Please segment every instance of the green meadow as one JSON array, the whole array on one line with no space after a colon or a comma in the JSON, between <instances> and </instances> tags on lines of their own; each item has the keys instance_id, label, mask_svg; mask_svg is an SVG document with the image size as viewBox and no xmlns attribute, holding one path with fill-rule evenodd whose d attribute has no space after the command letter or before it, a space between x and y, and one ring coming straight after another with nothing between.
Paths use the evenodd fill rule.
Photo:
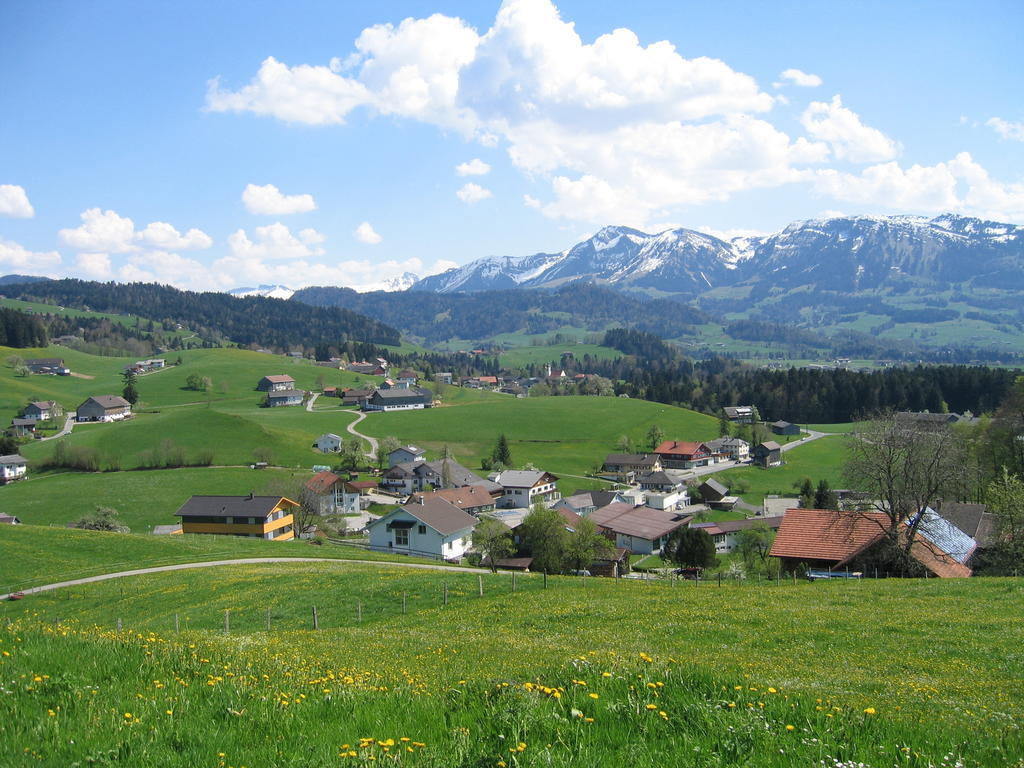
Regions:
<instances>
[{"instance_id":1,"label":"green meadow","mask_svg":"<svg viewBox=\"0 0 1024 768\"><path fill-rule=\"evenodd\" d=\"M1024 670L1022 663L1024 592L1020 579L725 585L592 579L520 577L514 593L510 575L412 572L387 565L296 563L231 566L131 577L34 595L6 606L7 621L0 629L0 729L6 765L269 766L407 765L484 767L596 766L888 766L935 767L1019 766L1023 754ZM312 606L317 606L320 629L312 630Z\"/></svg>"},{"instance_id":2,"label":"green meadow","mask_svg":"<svg viewBox=\"0 0 1024 768\"><path fill-rule=\"evenodd\" d=\"M738 481L748 489L741 493L742 498L750 504L760 505L766 495L796 496L794 486L806 478L811 478L815 485L821 480L826 480L833 489L844 488L842 468L846 455L846 436L836 435L812 441L783 453L784 465L766 469L753 466L747 466L718 473L714 477L728 486Z\"/></svg>"}]
</instances>

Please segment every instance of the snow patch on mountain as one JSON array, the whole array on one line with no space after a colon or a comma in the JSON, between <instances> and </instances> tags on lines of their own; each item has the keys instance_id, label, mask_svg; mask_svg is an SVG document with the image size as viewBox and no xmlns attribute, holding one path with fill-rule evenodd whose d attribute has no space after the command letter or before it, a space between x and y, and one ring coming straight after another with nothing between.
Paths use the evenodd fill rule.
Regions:
<instances>
[{"instance_id":1,"label":"snow patch on mountain","mask_svg":"<svg viewBox=\"0 0 1024 768\"><path fill-rule=\"evenodd\" d=\"M257 287L242 287L233 289L228 291L229 295L241 298L242 297L257 296L282 299L286 300L291 298L295 291L283 285L268 285L262 284Z\"/></svg>"}]
</instances>

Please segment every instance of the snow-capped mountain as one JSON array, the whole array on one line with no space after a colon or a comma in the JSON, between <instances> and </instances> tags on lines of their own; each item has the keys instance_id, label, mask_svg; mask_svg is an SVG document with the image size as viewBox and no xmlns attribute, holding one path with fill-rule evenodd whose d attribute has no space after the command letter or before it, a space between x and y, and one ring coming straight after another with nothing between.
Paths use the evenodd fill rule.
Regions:
<instances>
[{"instance_id":1,"label":"snow-capped mountain","mask_svg":"<svg viewBox=\"0 0 1024 768\"><path fill-rule=\"evenodd\" d=\"M237 297L259 296L264 297L283 299L287 300L294 294L294 290L282 285L268 285L262 284L255 288L249 287L241 287L228 291L229 295Z\"/></svg>"},{"instance_id":2,"label":"snow-capped mountain","mask_svg":"<svg viewBox=\"0 0 1024 768\"><path fill-rule=\"evenodd\" d=\"M421 279L417 274L410 272L405 272L401 275L384 281L381 290L390 292L397 291L404 291L408 289Z\"/></svg>"},{"instance_id":3,"label":"snow-capped mountain","mask_svg":"<svg viewBox=\"0 0 1024 768\"><path fill-rule=\"evenodd\" d=\"M583 279L614 286L693 296L714 288L743 283L769 282L773 288L790 289L806 285L825 290L848 292L876 289L902 278L912 278L924 286L971 282L981 287L1024 288L1024 227L946 214L933 218L905 216L879 217L843 217L795 222L776 234L760 237L747 236L727 242L707 234L681 228L650 235L627 227L605 227L590 238L561 253L542 253L521 257L488 257L417 282L411 290L445 293L515 288L553 287L571 280Z\"/></svg>"}]
</instances>

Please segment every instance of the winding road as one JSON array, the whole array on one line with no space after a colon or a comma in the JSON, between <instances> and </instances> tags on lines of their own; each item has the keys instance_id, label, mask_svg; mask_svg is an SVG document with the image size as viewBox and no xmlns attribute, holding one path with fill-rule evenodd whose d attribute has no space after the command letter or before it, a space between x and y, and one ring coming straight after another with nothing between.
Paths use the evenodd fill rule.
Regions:
<instances>
[{"instance_id":1,"label":"winding road","mask_svg":"<svg viewBox=\"0 0 1024 768\"><path fill-rule=\"evenodd\" d=\"M353 435L366 441L370 444L370 449L365 455L370 458L376 459L378 448L378 441L374 438L358 432L355 428L367 415L365 412L359 411L355 420L351 422L346 426L346 430Z\"/></svg>"}]
</instances>

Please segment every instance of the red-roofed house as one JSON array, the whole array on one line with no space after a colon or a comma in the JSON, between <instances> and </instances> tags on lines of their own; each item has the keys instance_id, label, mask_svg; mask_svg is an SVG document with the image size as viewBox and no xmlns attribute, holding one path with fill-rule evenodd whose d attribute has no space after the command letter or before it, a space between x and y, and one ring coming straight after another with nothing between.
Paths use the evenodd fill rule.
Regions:
<instances>
[{"instance_id":1,"label":"red-roofed house","mask_svg":"<svg viewBox=\"0 0 1024 768\"><path fill-rule=\"evenodd\" d=\"M689 442L669 440L663 442L656 448L655 453L660 457L662 466L669 469L691 469L695 467L706 466L713 461L714 454L704 442Z\"/></svg>"}]
</instances>

